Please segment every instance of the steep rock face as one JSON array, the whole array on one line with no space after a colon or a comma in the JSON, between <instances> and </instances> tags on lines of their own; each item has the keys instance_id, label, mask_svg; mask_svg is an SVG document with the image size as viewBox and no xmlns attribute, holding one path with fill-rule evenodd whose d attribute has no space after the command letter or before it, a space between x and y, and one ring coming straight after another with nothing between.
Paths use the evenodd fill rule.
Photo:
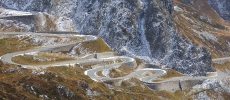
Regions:
<instances>
[{"instance_id":1,"label":"steep rock face","mask_svg":"<svg viewBox=\"0 0 230 100\"><path fill-rule=\"evenodd\" d=\"M12 8L20 10L39 11L44 11L52 14L56 14L60 16L66 16L73 19L75 26L76 30L83 34L88 34L101 36L114 50L121 54L137 57L146 61L147 62L153 62L159 65L164 65L161 67L166 67L175 69L180 72L185 74L196 75L205 75L205 72L212 71L211 64L211 58L209 52L205 49L199 46L192 44L189 40L185 38L176 31L175 32L173 19L171 18L171 14L173 11L173 5L171 0L86 0L82 1L76 0L52 0L48 1L40 2L40 0L27 0L27 2L32 2L33 5L36 1L40 4L44 4L44 6L34 8L30 5L28 5L19 2L23 0L20 0L16 2L12 2L12 4L10 0L1 0L3 7ZM16 7L13 5L19 5ZM26 6L23 8L21 7Z\"/></svg>"},{"instance_id":2,"label":"steep rock face","mask_svg":"<svg viewBox=\"0 0 230 100\"><path fill-rule=\"evenodd\" d=\"M0 31L14 31L18 32L33 31L54 31L75 31L75 29L71 19L65 17L61 17L56 15L52 15L45 13L34 13L18 11L6 9L0 8Z\"/></svg>"},{"instance_id":3,"label":"steep rock face","mask_svg":"<svg viewBox=\"0 0 230 100\"><path fill-rule=\"evenodd\" d=\"M205 48L193 45L188 39L184 38L179 33L174 30L172 25L174 24L173 20L171 19L170 12L172 12L172 5L171 1L159 2L160 1L154 3L148 2L146 3L148 8L146 9L144 17L145 21L144 28L145 26L145 30L144 32L147 40L149 44L151 54L154 59L161 60L161 63L167 67L171 68L183 73L190 74L195 74L204 75L204 72L209 71L211 71L211 66L210 62L211 58ZM160 10L158 9L163 9L161 8L168 8L166 9ZM160 4L162 3L163 5Z\"/></svg>"},{"instance_id":4,"label":"steep rock face","mask_svg":"<svg viewBox=\"0 0 230 100\"><path fill-rule=\"evenodd\" d=\"M228 21L223 20L215 10L210 6L206 0L173 0L175 7L175 8L180 9L180 11L178 10L174 12L174 20L178 29L184 36L189 38L192 41L204 47L209 50L212 56L212 58L217 58L226 57L230 56L229 37L230 39L229 31L228 27L229 25Z\"/></svg>"},{"instance_id":5,"label":"steep rock face","mask_svg":"<svg viewBox=\"0 0 230 100\"><path fill-rule=\"evenodd\" d=\"M210 5L216 10L223 19L230 21L230 1L228 0L207 0Z\"/></svg>"},{"instance_id":6,"label":"steep rock face","mask_svg":"<svg viewBox=\"0 0 230 100\"><path fill-rule=\"evenodd\" d=\"M213 100L211 99L220 100L225 100L229 99L230 93L230 83L229 78L225 78L227 79L218 80L212 79L214 80L208 80L204 81L201 85L198 85L194 87L193 86L193 90L196 90L196 92L192 94L195 94L191 96L193 98L191 99L198 100L204 100L202 99L209 100Z\"/></svg>"},{"instance_id":7,"label":"steep rock face","mask_svg":"<svg viewBox=\"0 0 230 100\"><path fill-rule=\"evenodd\" d=\"M0 6L4 7L5 8L15 9L19 10L28 11L47 11L48 8L50 8L50 0L0 0Z\"/></svg>"}]
</instances>

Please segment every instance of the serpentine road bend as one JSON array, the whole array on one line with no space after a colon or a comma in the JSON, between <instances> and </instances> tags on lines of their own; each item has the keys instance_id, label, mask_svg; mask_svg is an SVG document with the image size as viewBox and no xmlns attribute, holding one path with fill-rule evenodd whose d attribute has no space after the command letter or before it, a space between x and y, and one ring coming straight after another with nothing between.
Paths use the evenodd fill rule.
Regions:
<instances>
[{"instance_id":1,"label":"serpentine road bend","mask_svg":"<svg viewBox=\"0 0 230 100\"><path fill-rule=\"evenodd\" d=\"M105 69L109 69L115 67L125 64L136 63L134 59L130 57L120 56L105 56L109 53L108 52L100 53L100 55L104 55L104 58L100 58L96 59L92 57L87 59L76 60L59 62L53 64L37 65L23 65L16 63L11 60L12 57L23 54L27 53L43 51L46 51L53 48L59 48L64 47L69 45L72 46L76 45L79 43L93 41L97 39L97 37L89 35L82 35L64 34L58 34L58 36L77 36L84 37L85 39L80 41L72 42L68 43L51 45L47 46L43 46L38 48L34 48L29 50L22 51L10 53L1 56L1 60L8 63L13 64L20 65L25 68L35 69L39 68L43 68L51 66L55 66L81 64L94 62L109 61L115 61L116 59L120 59L123 61L117 63L109 64L101 66L94 67L91 69L85 71L84 74L89 76L92 79L96 81L116 80L125 80L130 78L135 77L143 73L150 71L154 71L156 73L155 74L148 76L147 76L140 78L141 81L147 83L158 83L170 81L181 80L185 80L202 79L225 78L229 76L221 71L217 71L217 75L216 76L208 77L203 77L205 76L199 77L195 77L185 76L173 78L159 82L152 82L152 80L157 78L167 73L165 70L161 69L145 68L138 70L137 70L126 76L122 77L113 78L105 77L101 77L97 75L97 72ZM26 34L33 35L52 36L56 35L55 34L47 33L40 33L22 32L0 32L0 36L2 39L4 35L28 35ZM88 56L92 56L90 55L85 55ZM220 58L218 59L222 59L224 58ZM224 59L225 60L228 58Z\"/></svg>"}]
</instances>

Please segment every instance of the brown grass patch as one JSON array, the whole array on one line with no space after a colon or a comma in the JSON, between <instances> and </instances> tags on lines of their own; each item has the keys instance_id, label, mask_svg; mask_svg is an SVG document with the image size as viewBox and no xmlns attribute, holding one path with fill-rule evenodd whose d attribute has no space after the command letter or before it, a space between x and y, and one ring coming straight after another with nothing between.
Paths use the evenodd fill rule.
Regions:
<instances>
[{"instance_id":1,"label":"brown grass patch","mask_svg":"<svg viewBox=\"0 0 230 100\"><path fill-rule=\"evenodd\" d=\"M98 65L99 66L107 65L115 63L112 61L102 61L100 62L92 62L81 64L82 67L83 65L83 69L86 70L90 68L92 66Z\"/></svg>"},{"instance_id":2,"label":"brown grass patch","mask_svg":"<svg viewBox=\"0 0 230 100\"><path fill-rule=\"evenodd\" d=\"M75 42L85 40L85 39L84 37L76 36L61 36L61 37L56 35L48 36L39 35L35 35L36 38L37 37L41 38L40 37L44 38L48 40L50 39L54 39L53 44L58 44L63 43L61 44L66 43ZM37 46L41 46L43 44L47 42L48 41L37 41L35 42L33 38L30 37L32 36L34 37L33 35L29 36L31 35L28 36L22 36L22 39L21 37L20 42L30 44Z\"/></svg>"},{"instance_id":3,"label":"brown grass patch","mask_svg":"<svg viewBox=\"0 0 230 100\"><path fill-rule=\"evenodd\" d=\"M88 76L84 75L82 71L77 67L63 67L47 68L48 71L44 71L44 73L42 74L34 74L33 75L34 71L28 69L18 68L17 66L9 64L7 64L1 67L0 68L0 76L1 74L0 81L0 96L1 98L10 99L23 99L21 98L28 99L32 99L34 100L43 99L38 97L40 97L40 95L45 95L50 99L64 99L62 98L69 99L83 99L83 98L87 99L89 97L85 97L86 95L86 91L83 87L78 84L78 80L86 83L91 83L92 81ZM58 86L62 86L66 88L68 91L73 93L74 94L74 98L69 96L67 97L65 93L63 93L57 89ZM15 72L5 72L4 70L8 69L9 67L11 68L15 68ZM34 72L38 72L40 71L36 71Z\"/></svg>"},{"instance_id":4,"label":"brown grass patch","mask_svg":"<svg viewBox=\"0 0 230 100\"><path fill-rule=\"evenodd\" d=\"M119 66L119 67L115 69L116 68L112 68L110 71L109 76L113 78L126 76L127 75L133 72L135 69L133 69L125 65L123 65Z\"/></svg>"},{"instance_id":5,"label":"brown grass patch","mask_svg":"<svg viewBox=\"0 0 230 100\"><path fill-rule=\"evenodd\" d=\"M226 62L222 64L214 63L213 64L214 67L219 70L223 71L230 70L230 61L226 61Z\"/></svg>"},{"instance_id":6,"label":"brown grass patch","mask_svg":"<svg viewBox=\"0 0 230 100\"><path fill-rule=\"evenodd\" d=\"M141 65L142 64L144 63L140 60L141 59L135 58L137 66Z\"/></svg>"},{"instance_id":7,"label":"brown grass patch","mask_svg":"<svg viewBox=\"0 0 230 100\"><path fill-rule=\"evenodd\" d=\"M111 69L110 70L109 76L113 78L120 77L122 77L124 74L113 68Z\"/></svg>"},{"instance_id":8,"label":"brown grass patch","mask_svg":"<svg viewBox=\"0 0 230 100\"><path fill-rule=\"evenodd\" d=\"M33 46L29 44L25 44L25 43L19 41L18 38L3 38L5 39L0 39L0 46L1 44L0 49L0 55L3 55L7 53L13 53L11 52L21 51L29 49L31 49Z\"/></svg>"},{"instance_id":9,"label":"brown grass patch","mask_svg":"<svg viewBox=\"0 0 230 100\"><path fill-rule=\"evenodd\" d=\"M80 45L81 49L89 51L87 52L92 54L95 53L109 52L113 52L107 44L99 37L98 38L98 39L94 41L86 42L78 44ZM81 54L80 49L80 48L78 48L77 47L76 52L79 56Z\"/></svg>"},{"instance_id":10,"label":"brown grass patch","mask_svg":"<svg viewBox=\"0 0 230 100\"><path fill-rule=\"evenodd\" d=\"M60 66L58 67L49 67L45 69L48 71L53 72L59 76L64 77L64 78L72 80L77 79L81 80L89 84L93 83L93 80L89 79L91 78L85 75L84 74L84 70L78 67L66 66Z\"/></svg>"},{"instance_id":11,"label":"brown grass patch","mask_svg":"<svg viewBox=\"0 0 230 100\"><path fill-rule=\"evenodd\" d=\"M155 91L151 90L143 83L137 79L133 78L122 82L121 86L108 86L107 84L100 82L95 82L87 76L83 74L84 70L78 67L67 66L53 67L49 67L43 70L46 72L43 74L32 74L33 71L28 69L23 69L19 68L14 72L10 73L6 73L2 71L10 67L17 68L17 66L11 65L6 65L0 68L0 76L1 74L0 81L0 88L0 97L10 99L19 99L23 98L36 100L37 99L43 99L38 96L43 94L48 96L51 99L80 99L78 100L87 99L101 99L105 100L118 99L140 99L138 100L147 99L151 99L158 100L165 99L176 100L180 100L184 96L183 91L173 93L165 91ZM58 91L57 86L62 86L69 90L76 95L72 98L66 96L62 93ZM78 80L82 82L89 85L89 90L100 94L97 96L88 96L85 88L78 84ZM32 86L33 90L30 90ZM33 93L36 92L36 94Z\"/></svg>"},{"instance_id":12,"label":"brown grass patch","mask_svg":"<svg viewBox=\"0 0 230 100\"><path fill-rule=\"evenodd\" d=\"M97 75L101 77L105 77L102 73L102 71L98 71L97 74Z\"/></svg>"},{"instance_id":13,"label":"brown grass patch","mask_svg":"<svg viewBox=\"0 0 230 100\"><path fill-rule=\"evenodd\" d=\"M70 57L62 53L52 53L40 52L38 53L36 54L38 55L26 55L26 54L22 56L23 55L13 57L12 60L14 62L21 64L30 65L34 65L49 64L57 62L72 60L76 60L76 58Z\"/></svg>"},{"instance_id":14,"label":"brown grass patch","mask_svg":"<svg viewBox=\"0 0 230 100\"><path fill-rule=\"evenodd\" d=\"M1 44L0 51L0 56L5 54L7 53L11 53L13 52L26 50L34 48L35 46L39 46L42 44L38 43L31 43L34 42L30 39L29 35L28 37L24 37L23 39L19 40L19 39L15 37L16 38L8 38L0 39L0 46ZM77 37L73 36L75 37L67 37L71 40L68 42L73 41L80 41L86 39L83 37ZM57 42L61 41L61 37L57 36L46 36L49 38L57 38L58 41L55 42ZM26 41L27 43L24 42ZM34 45L35 44L37 45Z\"/></svg>"},{"instance_id":15,"label":"brown grass patch","mask_svg":"<svg viewBox=\"0 0 230 100\"><path fill-rule=\"evenodd\" d=\"M144 76L148 76L156 74L156 72L152 71L150 71L146 73L145 72Z\"/></svg>"},{"instance_id":16,"label":"brown grass patch","mask_svg":"<svg viewBox=\"0 0 230 100\"><path fill-rule=\"evenodd\" d=\"M200 0L194 1L194 4L190 6L190 5L183 4L181 0L173 0L174 3L178 6L184 10L184 12L176 12L176 10L173 14L176 25L175 27L179 30L179 33L183 35L186 39L187 38L193 42L194 44L202 46L206 48L211 52L211 56L216 58L221 57L228 55L230 54L225 52L229 52L230 50L226 41L222 36L227 37L229 32L228 29L227 31L228 25L227 27L225 21L223 21L218 15L207 3L208 2L204 0ZM202 35L200 36L191 29L193 29L202 32L207 32L215 36L218 40L218 42L204 38ZM192 14L188 12L193 12ZM203 39L199 38L202 37L203 37ZM191 19L192 21L188 20ZM200 17L203 16L203 18ZM182 17L185 16L187 17ZM208 12L207 10L208 8Z\"/></svg>"}]
</instances>

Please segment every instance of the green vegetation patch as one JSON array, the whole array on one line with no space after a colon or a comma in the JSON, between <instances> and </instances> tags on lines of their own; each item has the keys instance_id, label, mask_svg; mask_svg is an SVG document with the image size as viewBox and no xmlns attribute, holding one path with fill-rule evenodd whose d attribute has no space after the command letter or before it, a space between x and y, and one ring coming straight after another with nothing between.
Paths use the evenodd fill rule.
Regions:
<instances>
[{"instance_id":1,"label":"green vegetation patch","mask_svg":"<svg viewBox=\"0 0 230 100\"><path fill-rule=\"evenodd\" d=\"M24 43L19 41L18 38L3 38L5 39L0 39L0 46L1 44L0 49L0 54L1 56L7 53L13 53L11 52L21 51L29 49L31 49L33 46L29 44Z\"/></svg>"}]
</instances>

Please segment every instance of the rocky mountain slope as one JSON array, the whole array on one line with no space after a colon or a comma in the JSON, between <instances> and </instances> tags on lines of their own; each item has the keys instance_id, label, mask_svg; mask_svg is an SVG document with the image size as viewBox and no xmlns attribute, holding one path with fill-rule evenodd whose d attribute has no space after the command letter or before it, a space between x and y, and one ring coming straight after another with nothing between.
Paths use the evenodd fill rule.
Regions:
<instances>
[{"instance_id":1,"label":"rocky mountain slope","mask_svg":"<svg viewBox=\"0 0 230 100\"><path fill-rule=\"evenodd\" d=\"M230 19L230 1L228 0L207 0L211 7L212 6L214 10L215 8L216 13L217 11L219 15L224 19L229 21Z\"/></svg>"},{"instance_id":2,"label":"rocky mountain slope","mask_svg":"<svg viewBox=\"0 0 230 100\"><path fill-rule=\"evenodd\" d=\"M212 58L227 57L229 57L229 25L227 17L227 6L228 0L173 0L175 7L174 5L175 10L174 21L176 22L178 31L195 43L204 47L210 51ZM192 95L192 99L201 100L203 99L208 100L217 99L224 100L228 99L229 95L229 79L217 80L219 79L216 79L212 80L207 80L201 85L200 85L193 87L191 94L195 93L196 94ZM215 67L220 70L224 71L229 74L229 62L226 63L214 64ZM225 2L226 3L222 5L224 6L219 6L211 4L210 2L220 3L221 2ZM218 9L222 9L222 12L218 11Z\"/></svg>"},{"instance_id":3,"label":"rocky mountain slope","mask_svg":"<svg viewBox=\"0 0 230 100\"><path fill-rule=\"evenodd\" d=\"M19 11L13 10L8 9L0 8L0 19L1 27L0 25L1 31L6 31L13 32L11 31L20 32L30 31L33 32L38 31L42 32L49 31L75 31L72 20L68 18L64 17L56 16L58 15L53 15L41 12L40 13L26 12Z\"/></svg>"},{"instance_id":4,"label":"rocky mountain slope","mask_svg":"<svg viewBox=\"0 0 230 100\"><path fill-rule=\"evenodd\" d=\"M108 1L92 0L81 1L75 0L61 0L57 1L51 0L52 1L46 0L39 1L35 0L26 0L28 1L21 0L17 1L1 0L2 7L20 10L25 11L37 11L46 12L50 14L54 14L60 16L65 16L72 19L76 30L83 34L89 34L101 36L108 44L112 49L116 51L120 54L127 55L140 58L146 62L153 63L158 65L162 65L163 68L172 68L180 72L185 74L196 75L205 75L205 72L213 71L211 64L211 59L209 51L202 47L192 43L192 41L179 33L175 28L175 24L172 18L173 11L173 4L171 0L163 0L165 1L158 0L154 1L144 0L137 0L133 1L127 0L123 0L119 1L115 0Z\"/></svg>"},{"instance_id":5,"label":"rocky mountain slope","mask_svg":"<svg viewBox=\"0 0 230 100\"><path fill-rule=\"evenodd\" d=\"M125 55L142 59L143 61L157 65L163 68L171 68L184 74L193 75L205 75L206 72L215 71L212 65L211 58L227 57L230 56L230 40L229 29L230 11L229 0L0 0L0 6L2 7L0 10L0 31L77 31L81 34L86 34L96 35L102 37L109 46L120 55ZM187 91L185 97L189 95L193 99L209 99L207 98L226 99L229 97L229 79L225 79L221 80L207 80L201 85ZM30 15L25 19L18 17L22 12L19 11L27 12L25 13ZM95 95L98 93L90 93L94 90L87 90L88 94ZM5 17L12 14L16 14L17 17ZM227 73L230 68L223 68ZM30 87L24 86L25 88L30 89ZM59 90L63 90L61 86ZM215 94L215 96L209 95L211 94Z\"/></svg>"},{"instance_id":6,"label":"rocky mountain slope","mask_svg":"<svg viewBox=\"0 0 230 100\"><path fill-rule=\"evenodd\" d=\"M177 29L186 37L193 41L193 43L199 44L203 47L207 48L211 53L212 58L224 57L228 57L229 55L229 27L229 22L221 18L222 15L220 15L209 5L208 1L204 0L198 0L200 1L193 0L187 1L189 0L174 0L174 4L177 5L173 7L177 9L174 14L174 21L175 21L177 25Z\"/></svg>"}]
</instances>

